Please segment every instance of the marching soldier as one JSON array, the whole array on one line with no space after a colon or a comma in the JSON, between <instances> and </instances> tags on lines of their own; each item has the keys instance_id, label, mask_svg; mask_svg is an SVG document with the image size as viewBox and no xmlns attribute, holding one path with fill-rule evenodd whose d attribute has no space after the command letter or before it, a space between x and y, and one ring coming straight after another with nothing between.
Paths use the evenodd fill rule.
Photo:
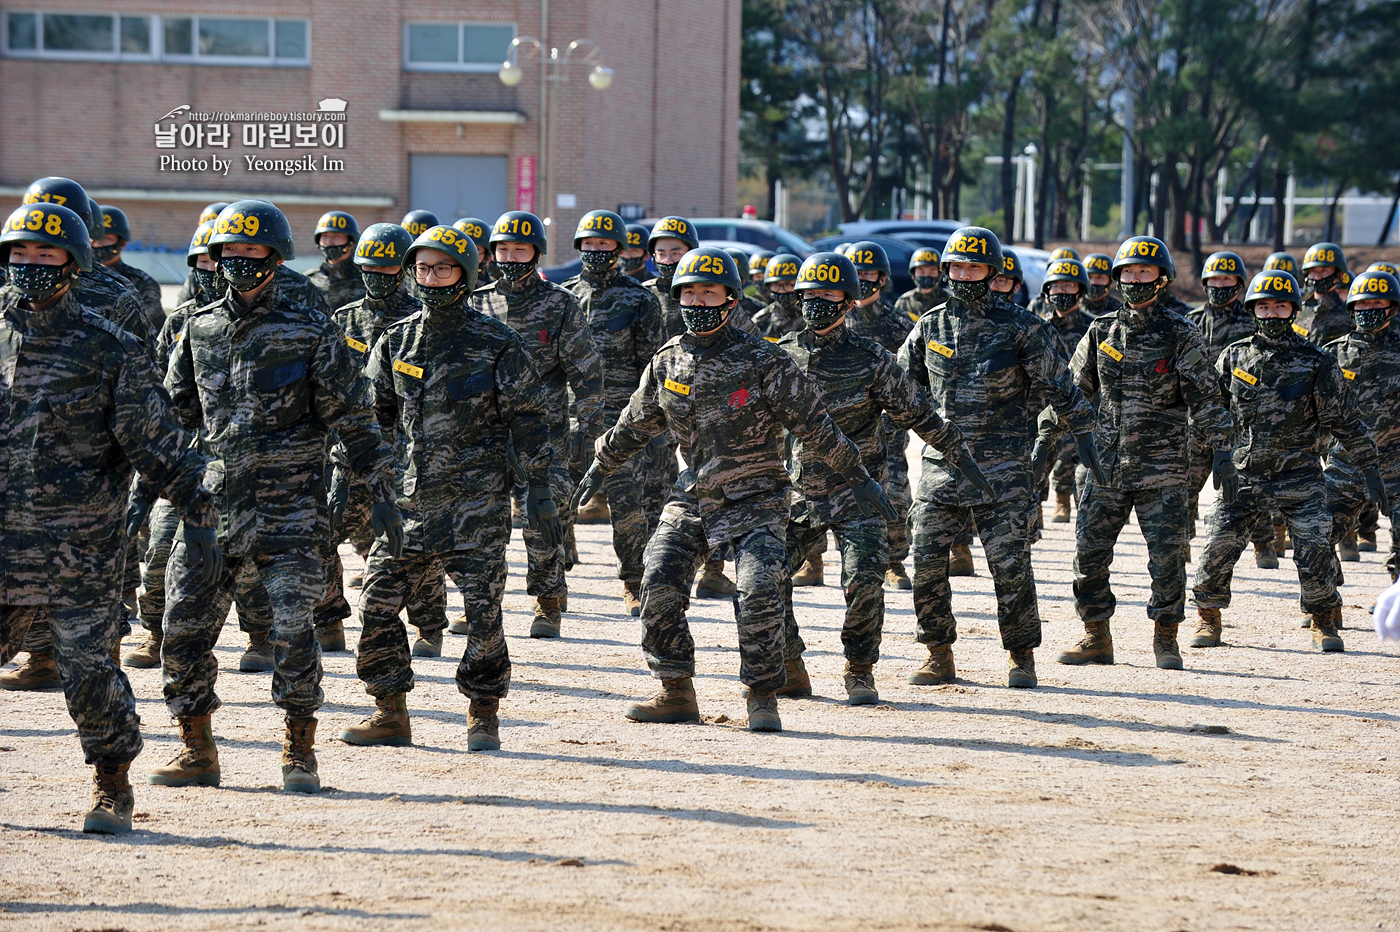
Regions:
<instances>
[{"instance_id":1,"label":"marching soldier","mask_svg":"<svg viewBox=\"0 0 1400 932\"><path fill-rule=\"evenodd\" d=\"M315 228L314 241L326 260L306 278L325 296L326 306L333 311L365 296L365 290L358 269L351 260L361 233L353 215L343 211L329 211L321 216Z\"/></svg>"},{"instance_id":2,"label":"marching soldier","mask_svg":"<svg viewBox=\"0 0 1400 932\"><path fill-rule=\"evenodd\" d=\"M1080 341L1093 319L1082 307L1090 283L1084 265L1074 258L1063 258L1050 261L1038 301L1042 305L1039 315L1047 324L1055 338L1057 348L1066 361L1072 358ZM1053 486L1056 502L1051 521L1055 523L1069 523L1071 519L1071 501L1075 488L1075 468L1078 463L1076 446L1070 438L1061 436L1055 443L1051 456L1051 471L1048 484ZM1049 488L1043 485L1041 493L1042 500L1048 493Z\"/></svg>"},{"instance_id":3,"label":"marching soldier","mask_svg":"<svg viewBox=\"0 0 1400 932\"><path fill-rule=\"evenodd\" d=\"M160 285L148 274L124 262L122 252L131 239L129 222L124 212L116 207L100 207L104 237L93 241L94 260L129 282L139 296L140 303L146 315L150 334L158 333L166 318L162 302Z\"/></svg>"},{"instance_id":4,"label":"marching soldier","mask_svg":"<svg viewBox=\"0 0 1400 932\"><path fill-rule=\"evenodd\" d=\"M1311 246L1305 254L1301 268L1303 272L1303 303L1294 327L1297 333L1317 346L1323 346L1352 331L1352 321L1345 304L1347 266L1342 249L1335 244L1323 242Z\"/></svg>"},{"instance_id":5,"label":"marching soldier","mask_svg":"<svg viewBox=\"0 0 1400 932\"><path fill-rule=\"evenodd\" d=\"M176 306L182 305L197 296L195 280L193 269L187 275L186 279L176 297ZM212 202L204 207L201 211L197 221L197 226L216 220L219 213L224 207L228 206L228 202Z\"/></svg>"},{"instance_id":6,"label":"marching soldier","mask_svg":"<svg viewBox=\"0 0 1400 932\"><path fill-rule=\"evenodd\" d=\"M453 228L467 234L477 248L480 261L477 278L477 287L482 287L495 281L499 276L489 242L490 224L483 220L473 217L467 217L454 221Z\"/></svg>"},{"instance_id":7,"label":"marching soldier","mask_svg":"<svg viewBox=\"0 0 1400 932\"><path fill-rule=\"evenodd\" d=\"M773 300L772 295L767 291L765 282L767 263L774 257L775 253L765 249L759 249L751 253L748 258L746 280L746 289L757 301L760 307L765 306Z\"/></svg>"},{"instance_id":8,"label":"marching soldier","mask_svg":"<svg viewBox=\"0 0 1400 932\"><path fill-rule=\"evenodd\" d=\"M685 253L699 245L694 228L686 218L675 216L667 216L660 219L648 234L646 247L657 270L657 277L645 282L646 287L656 296L661 311L666 338L677 336L685 332L685 325L680 313L679 303L672 297L670 286L675 270Z\"/></svg>"},{"instance_id":9,"label":"marching soldier","mask_svg":"<svg viewBox=\"0 0 1400 932\"><path fill-rule=\"evenodd\" d=\"M1089 281L1085 297L1081 303L1081 310L1092 318L1115 312L1120 305L1108 292L1112 284L1110 274L1113 257L1103 253L1092 253L1085 256L1083 262Z\"/></svg>"},{"instance_id":10,"label":"marching soldier","mask_svg":"<svg viewBox=\"0 0 1400 932\"><path fill-rule=\"evenodd\" d=\"M419 236L431 227L439 225L440 221L435 213L422 209L415 209L407 212L398 224L404 228L415 238ZM483 234L485 228L483 223Z\"/></svg>"},{"instance_id":11,"label":"marching soldier","mask_svg":"<svg viewBox=\"0 0 1400 932\"><path fill-rule=\"evenodd\" d=\"M908 265L908 270L916 286L898 297L894 307L915 323L924 312L947 300L947 292L942 283L938 251L928 247L921 247L912 252Z\"/></svg>"},{"instance_id":12,"label":"marching soldier","mask_svg":"<svg viewBox=\"0 0 1400 932\"><path fill-rule=\"evenodd\" d=\"M990 289L993 294L1000 296L1012 304L1037 313L1039 297L1028 305L1022 264L1016 252L1008 247L1002 249L1003 261L1002 269L991 282Z\"/></svg>"},{"instance_id":13,"label":"marching soldier","mask_svg":"<svg viewBox=\"0 0 1400 932\"><path fill-rule=\"evenodd\" d=\"M798 271L803 260L794 254L780 253L769 260L765 273L765 285L774 300L753 316L754 332L772 342L776 342L782 335L802 329L804 323L800 310L801 296L796 292L795 287Z\"/></svg>"},{"instance_id":14,"label":"marching soldier","mask_svg":"<svg viewBox=\"0 0 1400 932\"><path fill-rule=\"evenodd\" d=\"M620 266L622 272L640 283L645 283L651 278L646 265L648 253L647 246L651 231L644 225L639 223L626 223L627 248L622 251Z\"/></svg>"}]
</instances>

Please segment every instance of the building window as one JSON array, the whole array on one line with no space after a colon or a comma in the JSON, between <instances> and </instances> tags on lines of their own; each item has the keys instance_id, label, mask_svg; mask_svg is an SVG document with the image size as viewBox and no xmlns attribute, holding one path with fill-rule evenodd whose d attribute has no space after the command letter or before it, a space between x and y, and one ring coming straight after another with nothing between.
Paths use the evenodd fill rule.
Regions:
<instances>
[{"instance_id":1,"label":"building window","mask_svg":"<svg viewBox=\"0 0 1400 932\"><path fill-rule=\"evenodd\" d=\"M301 19L248 18L8 11L4 19L4 51L7 56L83 60L162 60L208 64L309 66L309 21Z\"/></svg>"},{"instance_id":2,"label":"building window","mask_svg":"<svg viewBox=\"0 0 1400 932\"><path fill-rule=\"evenodd\" d=\"M404 25L404 69L410 70L495 73L509 53L509 46L515 35L515 24L436 22L409 22Z\"/></svg>"}]
</instances>

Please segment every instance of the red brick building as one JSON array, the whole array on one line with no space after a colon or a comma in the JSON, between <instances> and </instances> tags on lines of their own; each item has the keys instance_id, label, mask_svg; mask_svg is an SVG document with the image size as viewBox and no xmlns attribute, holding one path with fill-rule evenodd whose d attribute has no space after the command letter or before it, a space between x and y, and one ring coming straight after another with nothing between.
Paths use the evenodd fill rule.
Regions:
<instances>
[{"instance_id":1,"label":"red brick building","mask_svg":"<svg viewBox=\"0 0 1400 932\"><path fill-rule=\"evenodd\" d=\"M313 222L325 209L348 209L361 223L400 219L409 209L431 208L446 222L471 213L487 220L524 204L554 220L553 260L570 257L573 225L588 208L636 205L647 214L728 215L735 205L741 0L258 0L124 0L102 12L83 0L22 0L4 5L0 21L0 202L17 197L32 178L54 174L76 178L101 202L127 211L136 241L183 248L202 204L242 194L272 198L290 215L301 255L310 255ZM542 85L552 97L555 210L545 210L542 142ZM577 47L568 65L544 66L529 37L564 56L573 40L593 40L601 57L585 61L590 46ZM497 73L515 37L522 77L512 88ZM605 91L589 86L595 66L613 73Z\"/></svg>"}]
</instances>

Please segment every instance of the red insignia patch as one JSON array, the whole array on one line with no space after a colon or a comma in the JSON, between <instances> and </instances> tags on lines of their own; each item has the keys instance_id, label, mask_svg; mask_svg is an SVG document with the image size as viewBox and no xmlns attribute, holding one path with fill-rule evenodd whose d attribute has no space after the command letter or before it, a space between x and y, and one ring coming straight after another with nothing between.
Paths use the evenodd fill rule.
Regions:
<instances>
[{"instance_id":1,"label":"red insignia patch","mask_svg":"<svg viewBox=\"0 0 1400 932\"><path fill-rule=\"evenodd\" d=\"M539 341L542 345L550 343L548 331L542 328L538 336Z\"/></svg>"},{"instance_id":2,"label":"red insignia patch","mask_svg":"<svg viewBox=\"0 0 1400 932\"><path fill-rule=\"evenodd\" d=\"M1155 370L1158 374L1166 374L1169 370L1168 360L1164 358L1160 360L1156 363Z\"/></svg>"},{"instance_id":3,"label":"red insignia patch","mask_svg":"<svg viewBox=\"0 0 1400 932\"><path fill-rule=\"evenodd\" d=\"M737 408L745 406L750 401L750 396L745 387L742 387L729 395L729 404L731 408Z\"/></svg>"}]
</instances>

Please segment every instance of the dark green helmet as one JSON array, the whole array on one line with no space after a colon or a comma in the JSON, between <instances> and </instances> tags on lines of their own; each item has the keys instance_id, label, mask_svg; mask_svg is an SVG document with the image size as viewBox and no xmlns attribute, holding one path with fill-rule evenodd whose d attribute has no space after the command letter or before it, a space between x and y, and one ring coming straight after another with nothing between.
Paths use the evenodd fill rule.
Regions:
<instances>
[{"instance_id":1,"label":"dark green helmet","mask_svg":"<svg viewBox=\"0 0 1400 932\"><path fill-rule=\"evenodd\" d=\"M764 284L775 282L788 281L795 282L797 278L802 261L797 255L789 253L779 253L768 260L765 270Z\"/></svg>"},{"instance_id":2,"label":"dark green helmet","mask_svg":"<svg viewBox=\"0 0 1400 932\"><path fill-rule=\"evenodd\" d=\"M737 269L746 270L748 265L749 255L745 250L737 247L728 247L723 250L734 260ZM741 279L747 277L741 273Z\"/></svg>"},{"instance_id":3,"label":"dark green helmet","mask_svg":"<svg viewBox=\"0 0 1400 932\"><path fill-rule=\"evenodd\" d=\"M941 257L941 268L946 278L947 266L953 262L976 263L990 265L993 275L1000 274L1004 266L1002 245L996 235L991 230L980 227L971 226L960 228L949 237Z\"/></svg>"},{"instance_id":4,"label":"dark green helmet","mask_svg":"<svg viewBox=\"0 0 1400 932\"><path fill-rule=\"evenodd\" d=\"M1211 254L1206 260L1201 270L1200 279L1203 286L1210 277L1230 275L1237 276L1241 283L1249 279L1246 266L1243 260L1238 254L1228 251L1222 251Z\"/></svg>"},{"instance_id":5,"label":"dark green helmet","mask_svg":"<svg viewBox=\"0 0 1400 932\"><path fill-rule=\"evenodd\" d=\"M546 231L540 219L532 213L523 211L509 211L498 218L490 233L489 244L510 242L525 243L534 246L536 250L536 257L543 256L547 251Z\"/></svg>"},{"instance_id":6,"label":"dark green helmet","mask_svg":"<svg viewBox=\"0 0 1400 932\"><path fill-rule=\"evenodd\" d=\"M103 227L104 235L115 235L121 245L131 242L131 236L129 222L124 212L118 208L102 206L101 210L103 217Z\"/></svg>"},{"instance_id":7,"label":"dark green helmet","mask_svg":"<svg viewBox=\"0 0 1400 932\"><path fill-rule=\"evenodd\" d=\"M1349 289L1352 283L1352 276L1349 270L1344 268L1339 273L1340 280L1339 281L1338 287L1344 290Z\"/></svg>"},{"instance_id":8,"label":"dark green helmet","mask_svg":"<svg viewBox=\"0 0 1400 932\"><path fill-rule=\"evenodd\" d=\"M407 253L415 240L407 230L398 224L382 222L373 224L366 228L359 237L353 260L355 266L377 268L389 268L406 265Z\"/></svg>"},{"instance_id":9,"label":"dark green helmet","mask_svg":"<svg viewBox=\"0 0 1400 932\"><path fill-rule=\"evenodd\" d=\"M1301 268L1305 272L1312 268L1325 267L1333 267L1341 271L1345 270L1347 266L1343 251L1340 246L1329 242L1321 242L1310 247L1305 254Z\"/></svg>"},{"instance_id":10,"label":"dark green helmet","mask_svg":"<svg viewBox=\"0 0 1400 932\"><path fill-rule=\"evenodd\" d=\"M734 258L728 251L715 247L703 247L690 250L680 260L671 284L672 298L680 300L682 285L693 283L724 284L733 300L742 297L743 282Z\"/></svg>"},{"instance_id":11,"label":"dark green helmet","mask_svg":"<svg viewBox=\"0 0 1400 932\"><path fill-rule=\"evenodd\" d=\"M1263 271L1284 271L1296 276L1298 270L1298 264L1296 258L1289 252L1276 252L1268 256L1263 266Z\"/></svg>"},{"instance_id":12,"label":"dark green helmet","mask_svg":"<svg viewBox=\"0 0 1400 932\"><path fill-rule=\"evenodd\" d=\"M1252 302L1263 299L1274 299L1287 301L1293 304L1295 317L1301 305L1300 287L1292 274L1281 270L1266 270L1255 275L1244 298L1244 303L1248 307Z\"/></svg>"},{"instance_id":13,"label":"dark green helmet","mask_svg":"<svg viewBox=\"0 0 1400 932\"><path fill-rule=\"evenodd\" d=\"M1075 258L1067 258L1053 259L1049 262L1041 293L1046 293L1046 288L1050 283L1058 281L1073 281L1080 284L1082 293L1086 292L1089 285L1088 273L1082 262Z\"/></svg>"},{"instance_id":14,"label":"dark green helmet","mask_svg":"<svg viewBox=\"0 0 1400 932\"><path fill-rule=\"evenodd\" d=\"M407 212L399 223L412 235L418 238L430 228L441 224L437 215L430 211L420 209Z\"/></svg>"},{"instance_id":15,"label":"dark green helmet","mask_svg":"<svg viewBox=\"0 0 1400 932\"><path fill-rule=\"evenodd\" d=\"M922 266L940 266L940 259L938 251L930 247L918 247L911 255L908 265L908 271L912 277L915 268Z\"/></svg>"},{"instance_id":16,"label":"dark green helmet","mask_svg":"<svg viewBox=\"0 0 1400 932\"><path fill-rule=\"evenodd\" d=\"M198 256L209 254L209 241L214 231L216 224L216 219L200 222L190 241L187 251L187 267L194 268L197 264Z\"/></svg>"},{"instance_id":17,"label":"dark green helmet","mask_svg":"<svg viewBox=\"0 0 1400 932\"><path fill-rule=\"evenodd\" d=\"M1400 279L1400 268L1391 263L1382 261L1372 263L1367 269L1366 272L1377 271L1386 272Z\"/></svg>"},{"instance_id":18,"label":"dark green helmet","mask_svg":"<svg viewBox=\"0 0 1400 932\"><path fill-rule=\"evenodd\" d=\"M891 269L888 256L883 247L872 241L858 241L849 246L844 252L858 271L874 270L882 273L888 277L891 273Z\"/></svg>"},{"instance_id":19,"label":"dark green helmet","mask_svg":"<svg viewBox=\"0 0 1400 932\"><path fill-rule=\"evenodd\" d=\"M231 202L212 202L204 207L200 214L198 222L202 223L207 221L216 220L219 214Z\"/></svg>"},{"instance_id":20,"label":"dark green helmet","mask_svg":"<svg viewBox=\"0 0 1400 932\"><path fill-rule=\"evenodd\" d=\"M1053 251L1050 255L1050 261L1062 259L1073 259L1078 261L1080 258L1076 250L1068 247L1061 247Z\"/></svg>"},{"instance_id":21,"label":"dark green helmet","mask_svg":"<svg viewBox=\"0 0 1400 932\"><path fill-rule=\"evenodd\" d=\"M217 262L221 259L223 245L227 243L249 243L269 246L284 262L295 257L292 233L285 215L270 201L259 199L247 199L231 203L221 211L216 221L215 230L209 241L209 256Z\"/></svg>"},{"instance_id":22,"label":"dark green helmet","mask_svg":"<svg viewBox=\"0 0 1400 932\"><path fill-rule=\"evenodd\" d=\"M674 238L680 240L690 249L695 249L699 247L699 242L694 227L687 218L672 215L661 218L651 230L646 242L646 248L649 253L654 252L655 244L658 239L665 238Z\"/></svg>"},{"instance_id":23,"label":"dark green helmet","mask_svg":"<svg viewBox=\"0 0 1400 932\"><path fill-rule=\"evenodd\" d=\"M486 257L489 253L491 226L483 220L473 217L467 217L459 219L452 224L453 228L465 233L470 237L477 246L479 255Z\"/></svg>"},{"instance_id":24,"label":"dark green helmet","mask_svg":"<svg viewBox=\"0 0 1400 932\"><path fill-rule=\"evenodd\" d=\"M762 249L754 251L748 258L747 271L750 279L757 275L761 276L765 274L768 261L776 254L771 251Z\"/></svg>"},{"instance_id":25,"label":"dark green helmet","mask_svg":"<svg viewBox=\"0 0 1400 932\"><path fill-rule=\"evenodd\" d=\"M426 285L413 279L420 300L430 308L443 306L451 303L463 294L470 294L476 287L480 258L475 243L468 235L452 227L439 224L431 227L416 238L404 253L404 267L411 271L416 253L424 248L437 250L445 254L463 269L463 274L457 282L446 286Z\"/></svg>"},{"instance_id":26,"label":"dark green helmet","mask_svg":"<svg viewBox=\"0 0 1400 932\"><path fill-rule=\"evenodd\" d=\"M1097 253L1093 253L1086 256L1083 261L1085 268L1086 274L1102 274L1107 275L1111 274L1112 264L1113 258L1107 254Z\"/></svg>"},{"instance_id":27,"label":"dark green helmet","mask_svg":"<svg viewBox=\"0 0 1400 932\"><path fill-rule=\"evenodd\" d=\"M614 241L619 250L626 248L626 224L619 215L612 211L604 210L592 210L583 215L578 222L572 243L575 250L581 250L582 240L586 238L602 238Z\"/></svg>"},{"instance_id":28,"label":"dark green helmet","mask_svg":"<svg viewBox=\"0 0 1400 932\"><path fill-rule=\"evenodd\" d=\"M1110 276L1116 281L1122 269L1127 266L1140 264L1151 265L1161 269L1169 283L1176 278L1176 268L1169 249L1163 241L1153 236L1135 236L1123 241L1116 254L1110 270Z\"/></svg>"},{"instance_id":29,"label":"dark green helmet","mask_svg":"<svg viewBox=\"0 0 1400 932\"><path fill-rule=\"evenodd\" d=\"M1354 278L1349 288L1346 304L1349 310L1353 303L1364 300L1379 299L1400 302L1400 281L1391 273L1379 270L1368 270Z\"/></svg>"},{"instance_id":30,"label":"dark green helmet","mask_svg":"<svg viewBox=\"0 0 1400 932\"><path fill-rule=\"evenodd\" d=\"M838 252L818 252L807 258L799 269L795 290L799 292L813 290L835 290L842 291L854 300L861 300L862 294L859 277L854 263L845 255Z\"/></svg>"},{"instance_id":31,"label":"dark green helmet","mask_svg":"<svg viewBox=\"0 0 1400 932\"><path fill-rule=\"evenodd\" d=\"M330 211L323 214L318 220L313 237L313 242L319 245L322 233L336 232L345 234L351 243L357 241L360 235L360 230L357 222L353 216L347 212L341 211Z\"/></svg>"},{"instance_id":32,"label":"dark green helmet","mask_svg":"<svg viewBox=\"0 0 1400 932\"><path fill-rule=\"evenodd\" d=\"M650 231L645 225L638 223L627 223L625 228L627 237L626 249L639 249L646 250Z\"/></svg>"},{"instance_id":33,"label":"dark green helmet","mask_svg":"<svg viewBox=\"0 0 1400 932\"><path fill-rule=\"evenodd\" d=\"M35 200L15 209L0 230L0 262L9 263L10 244L21 242L43 243L66 250L80 269L86 271L92 268L91 240L86 220L70 208L51 201L47 202Z\"/></svg>"},{"instance_id":34,"label":"dark green helmet","mask_svg":"<svg viewBox=\"0 0 1400 932\"><path fill-rule=\"evenodd\" d=\"M1023 267L1018 255L1013 249L1006 247L1002 250L1003 265L998 274L1012 279L1024 285L1024 276Z\"/></svg>"},{"instance_id":35,"label":"dark green helmet","mask_svg":"<svg viewBox=\"0 0 1400 932\"><path fill-rule=\"evenodd\" d=\"M90 240L100 239L105 235L102 231L102 218L100 212L94 217L93 205L83 187L74 180L58 176L48 176L35 181L27 188L22 200L22 204L40 203L49 203L67 207L81 218L88 230Z\"/></svg>"}]
</instances>

